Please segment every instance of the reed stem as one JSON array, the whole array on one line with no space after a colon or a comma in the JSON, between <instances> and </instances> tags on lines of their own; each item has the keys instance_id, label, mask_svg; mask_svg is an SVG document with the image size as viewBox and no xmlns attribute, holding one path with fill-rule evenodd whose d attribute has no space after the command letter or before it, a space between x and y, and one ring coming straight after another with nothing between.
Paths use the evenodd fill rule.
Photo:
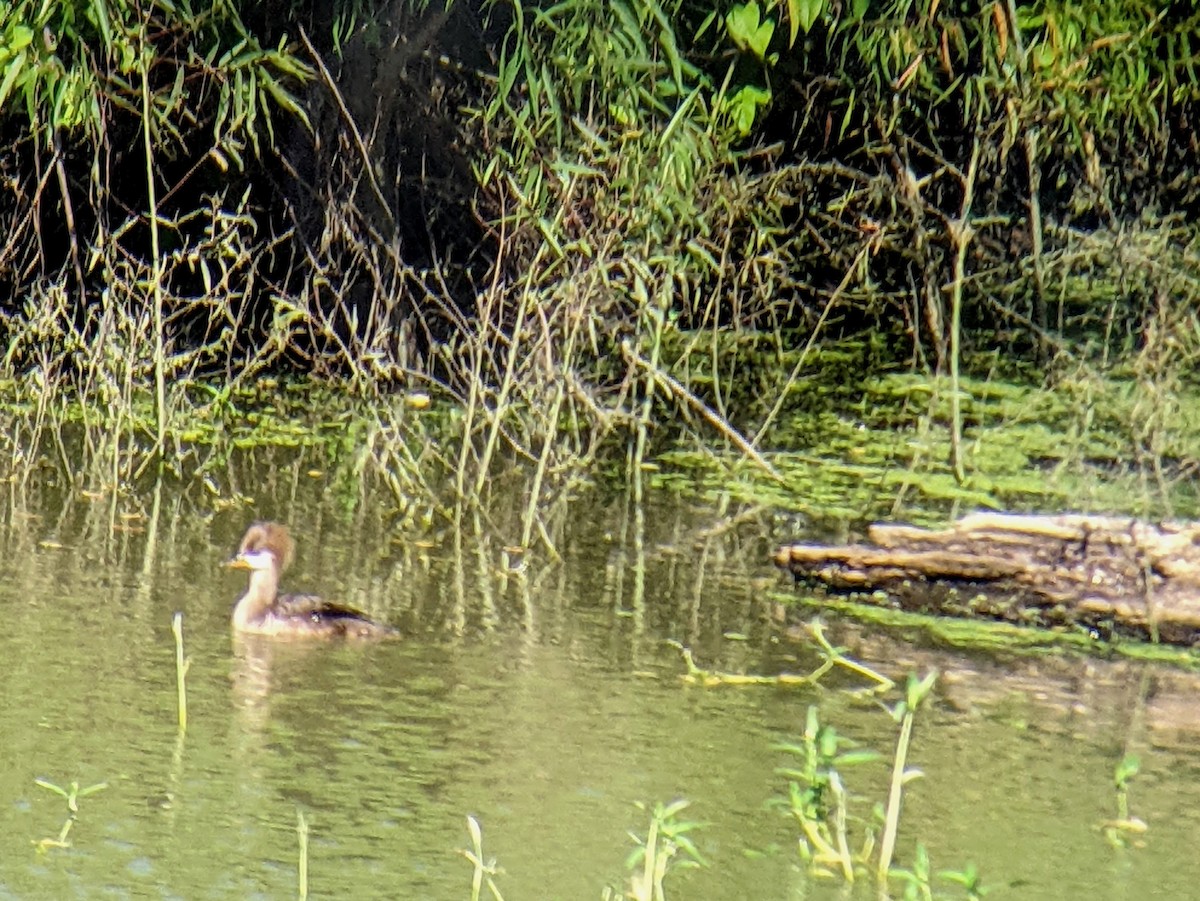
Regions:
<instances>
[{"instance_id":1,"label":"reed stem","mask_svg":"<svg viewBox=\"0 0 1200 901\"><path fill-rule=\"evenodd\" d=\"M908 749L911 738L914 716L913 710L909 708L904 715L895 755L883 830L877 875L880 885L886 885L894 852L898 829Z\"/></svg>"},{"instance_id":2,"label":"reed stem","mask_svg":"<svg viewBox=\"0 0 1200 901\"><path fill-rule=\"evenodd\" d=\"M299 901L306 901L308 894L308 845L309 829L307 821L302 811L298 809L298 817L297 830L299 842L298 881L298 895Z\"/></svg>"},{"instance_id":3,"label":"reed stem","mask_svg":"<svg viewBox=\"0 0 1200 901\"><path fill-rule=\"evenodd\" d=\"M175 612L172 623L172 631L175 639L176 653L177 693L177 706L179 730L181 734L186 732L187 726L187 710L186 677L187 672L190 667L190 660L186 659L184 654L182 624L183 616L181 612Z\"/></svg>"},{"instance_id":4,"label":"reed stem","mask_svg":"<svg viewBox=\"0 0 1200 901\"><path fill-rule=\"evenodd\" d=\"M141 70L142 132L144 146L153 275L151 285L153 296L155 406L156 414L156 453L161 454L165 447L167 421L165 382L166 353L163 312L163 263L160 251L158 210L153 165L153 144L151 136L150 103L150 90L148 84L148 69L151 58L148 54L143 54ZM147 44L144 28L142 38L143 45Z\"/></svg>"},{"instance_id":5,"label":"reed stem","mask_svg":"<svg viewBox=\"0 0 1200 901\"><path fill-rule=\"evenodd\" d=\"M895 849L902 803L903 787L910 777L907 771L907 757L911 740L916 711L929 695L939 676L935 669L919 680L915 674L910 674L907 681L904 699L895 712L900 715L901 725L894 759L877 871L877 879L882 891L886 892L887 881Z\"/></svg>"}]
</instances>

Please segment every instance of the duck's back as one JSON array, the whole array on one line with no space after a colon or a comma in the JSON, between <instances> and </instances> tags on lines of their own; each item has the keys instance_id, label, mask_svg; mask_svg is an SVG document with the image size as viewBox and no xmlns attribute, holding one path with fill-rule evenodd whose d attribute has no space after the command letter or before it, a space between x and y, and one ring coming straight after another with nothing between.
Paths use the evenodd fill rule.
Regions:
<instances>
[{"instance_id":1,"label":"duck's back","mask_svg":"<svg viewBox=\"0 0 1200 901\"><path fill-rule=\"evenodd\" d=\"M302 595L286 595L278 597L263 619L261 631L276 635L294 635L298 637L314 637L376 639L397 635L395 630L371 619L364 613L353 608L328 602L316 596Z\"/></svg>"}]
</instances>

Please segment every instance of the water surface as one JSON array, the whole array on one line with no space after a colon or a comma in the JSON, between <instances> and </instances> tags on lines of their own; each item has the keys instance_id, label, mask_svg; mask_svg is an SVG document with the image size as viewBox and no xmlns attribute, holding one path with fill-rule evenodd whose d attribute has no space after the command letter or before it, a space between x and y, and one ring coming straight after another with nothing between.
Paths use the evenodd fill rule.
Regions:
<instances>
[{"instance_id":1,"label":"water surface","mask_svg":"<svg viewBox=\"0 0 1200 901\"><path fill-rule=\"evenodd\" d=\"M795 854L796 828L767 801L785 789L777 768L790 762L775 744L796 738L810 704L841 732L890 755L897 728L878 702L836 690L856 682L841 676L828 689L686 686L672 638L693 647L704 666L738 672L806 671L818 658L777 619L767 589L785 587L766 563L773 539L765 516L728 529L713 513L663 496L638 521L624 497L589 497L552 531L563 562L535 552L522 575L505 570L503 520L478 533L407 534L378 515L334 501L319 479L298 479L290 497L208 514L180 499L126 522L105 500L49 494L5 507L0 590L7 627L0 636L0 727L7 764L0 771L0 898L280 898L296 894L299 814L310 824L309 877L312 897L467 898L470 884L465 816L478 817L506 899L599 898L604 885L627 886L628 831L645 833L648 816L634 805L688 798L687 816L709 825L695 836L709 866L674 878L675 898L846 898L842 885L809 877ZM910 760L926 774L908 793L898 854L903 865L922 841L939 869L979 865L996 898L1191 898L1200 870L1192 845L1200 812L1200 741L1184 700L1194 688L1187 673L1097 660L1045 661L963 654L928 647L920 635L899 635L834 620L830 627L853 654L895 675L936 665L950 674L918 724ZM287 519L299 535L298 562L285 583L358 605L400 627L404 640L365 647L233 640L227 618L243 579L218 567L256 515ZM1144 759L1130 796L1134 812L1150 824L1143 849L1113 850L1097 828L1114 813L1112 767L1131 749ZM189 729L177 734L171 616L182 611L189 658ZM65 801L34 782L108 786L81 800L68 847L37 852L35 842L57 836L68 814ZM885 761L846 772L860 816L884 796L889 767ZM875 897L863 883L850 896Z\"/></svg>"}]
</instances>

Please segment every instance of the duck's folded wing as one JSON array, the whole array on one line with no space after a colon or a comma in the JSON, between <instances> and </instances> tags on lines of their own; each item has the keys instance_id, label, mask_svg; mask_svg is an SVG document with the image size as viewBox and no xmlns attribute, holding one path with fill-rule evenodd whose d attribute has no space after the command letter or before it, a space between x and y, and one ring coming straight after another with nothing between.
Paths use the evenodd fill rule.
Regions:
<instances>
[{"instance_id":1,"label":"duck's folded wing","mask_svg":"<svg viewBox=\"0 0 1200 901\"><path fill-rule=\"evenodd\" d=\"M315 620L366 619L365 614L350 606L333 603L316 596L304 595L287 595L277 598L275 606L277 615L303 617Z\"/></svg>"},{"instance_id":2,"label":"duck's folded wing","mask_svg":"<svg viewBox=\"0 0 1200 901\"><path fill-rule=\"evenodd\" d=\"M277 599L271 615L295 623L299 620L308 624L308 630L313 634L368 639L378 639L396 637L399 633L385 624L376 622L356 608L325 601L318 597L302 595L286 595Z\"/></svg>"}]
</instances>

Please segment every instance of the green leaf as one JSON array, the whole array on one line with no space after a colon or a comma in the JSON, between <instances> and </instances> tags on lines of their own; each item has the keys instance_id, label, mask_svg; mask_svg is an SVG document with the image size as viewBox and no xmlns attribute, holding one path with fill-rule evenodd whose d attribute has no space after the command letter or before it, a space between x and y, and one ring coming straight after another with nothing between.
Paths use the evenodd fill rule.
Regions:
<instances>
[{"instance_id":1,"label":"green leaf","mask_svg":"<svg viewBox=\"0 0 1200 901\"><path fill-rule=\"evenodd\" d=\"M919 680L915 673L910 673L906 684L905 701L908 709L915 711L930 693L938 678L939 672L935 668Z\"/></svg>"},{"instance_id":2,"label":"green leaf","mask_svg":"<svg viewBox=\"0 0 1200 901\"><path fill-rule=\"evenodd\" d=\"M726 16L726 25L731 38L739 48L748 49L750 37L757 29L760 23L760 13L757 3L735 4Z\"/></svg>"},{"instance_id":3,"label":"green leaf","mask_svg":"<svg viewBox=\"0 0 1200 901\"><path fill-rule=\"evenodd\" d=\"M1120 787L1128 783L1140 770L1140 758L1136 755L1129 754L1125 756L1116 768L1114 775L1114 781L1117 786Z\"/></svg>"},{"instance_id":4,"label":"green leaf","mask_svg":"<svg viewBox=\"0 0 1200 901\"><path fill-rule=\"evenodd\" d=\"M108 782L101 782L81 789L77 792L77 796L81 798L89 796L100 791L108 788Z\"/></svg>"},{"instance_id":5,"label":"green leaf","mask_svg":"<svg viewBox=\"0 0 1200 901\"><path fill-rule=\"evenodd\" d=\"M839 737L835 729L831 727L827 727L818 732L818 751L822 758L827 759L831 759L836 755L839 742Z\"/></svg>"},{"instance_id":6,"label":"green leaf","mask_svg":"<svg viewBox=\"0 0 1200 901\"><path fill-rule=\"evenodd\" d=\"M866 763L872 763L883 759L881 754L877 752L868 750L859 750L844 753L837 756L834 762L840 767L856 765Z\"/></svg>"},{"instance_id":7,"label":"green leaf","mask_svg":"<svg viewBox=\"0 0 1200 901\"><path fill-rule=\"evenodd\" d=\"M789 0L789 15L796 15L792 23L793 33L792 42L794 45L795 37L794 33L797 23L807 34L825 9L825 0Z\"/></svg>"},{"instance_id":8,"label":"green leaf","mask_svg":"<svg viewBox=\"0 0 1200 901\"><path fill-rule=\"evenodd\" d=\"M311 130L311 126L306 111L295 98L264 70L261 73L261 81L267 92L279 107L285 110L298 119Z\"/></svg>"},{"instance_id":9,"label":"green leaf","mask_svg":"<svg viewBox=\"0 0 1200 901\"><path fill-rule=\"evenodd\" d=\"M31 43L33 36L33 30L27 26L17 25L11 29L9 36L7 49L10 53L22 50Z\"/></svg>"},{"instance_id":10,"label":"green leaf","mask_svg":"<svg viewBox=\"0 0 1200 901\"><path fill-rule=\"evenodd\" d=\"M727 28L731 38L740 49L751 51L760 61L765 59L767 49L774 32L775 24L771 19L763 20L758 3L752 0L748 3L735 5L726 16Z\"/></svg>"},{"instance_id":11,"label":"green leaf","mask_svg":"<svg viewBox=\"0 0 1200 901\"><path fill-rule=\"evenodd\" d=\"M725 106L735 129L739 135L744 137L750 133L759 109L771 102L771 91L751 85L744 85L727 99Z\"/></svg>"},{"instance_id":12,"label":"green leaf","mask_svg":"<svg viewBox=\"0 0 1200 901\"><path fill-rule=\"evenodd\" d=\"M138 49L134 44L127 42L122 42L118 51L120 58L119 67L119 71L123 74L127 75L134 72L138 64ZM147 69L151 61L153 60L147 60ZM181 66L180 71L184 71Z\"/></svg>"},{"instance_id":13,"label":"green leaf","mask_svg":"<svg viewBox=\"0 0 1200 901\"><path fill-rule=\"evenodd\" d=\"M16 80L20 75L24 67L25 59L26 54L22 51L13 58L5 68L3 80L0 83L0 110L2 110L5 102Z\"/></svg>"},{"instance_id":14,"label":"green leaf","mask_svg":"<svg viewBox=\"0 0 1200 901\"><path fill-rule=\"evenodd\" d=\"M36 778L34 783L59 795L64 798L69 798L70 794L67 790L47 780Z\"/></svg>"},{"instance_id":15,"label":"green leaf","mask_svg":"<svg viewBox=\"0 0 1200 901\"><path fill-rule=\"evenodd\" d=\"M108 14L108 2L94 2L89 4L87 17L93 21L101 35L103 45L106 51L111 51L113 40L112 29Z\"/></svg>"},{"instance_id":16,"label":"green leaf","mask_svg":"<svg viewBox=\"0 0 1200 901\"><path fill-rule=\"evenodd\" d=\"M773 20L768 19L763 22L753 35L751 39L751 49L760 60L765 60L768 47L774 32L775 24Z\"/></svg>"}]
</instances>

